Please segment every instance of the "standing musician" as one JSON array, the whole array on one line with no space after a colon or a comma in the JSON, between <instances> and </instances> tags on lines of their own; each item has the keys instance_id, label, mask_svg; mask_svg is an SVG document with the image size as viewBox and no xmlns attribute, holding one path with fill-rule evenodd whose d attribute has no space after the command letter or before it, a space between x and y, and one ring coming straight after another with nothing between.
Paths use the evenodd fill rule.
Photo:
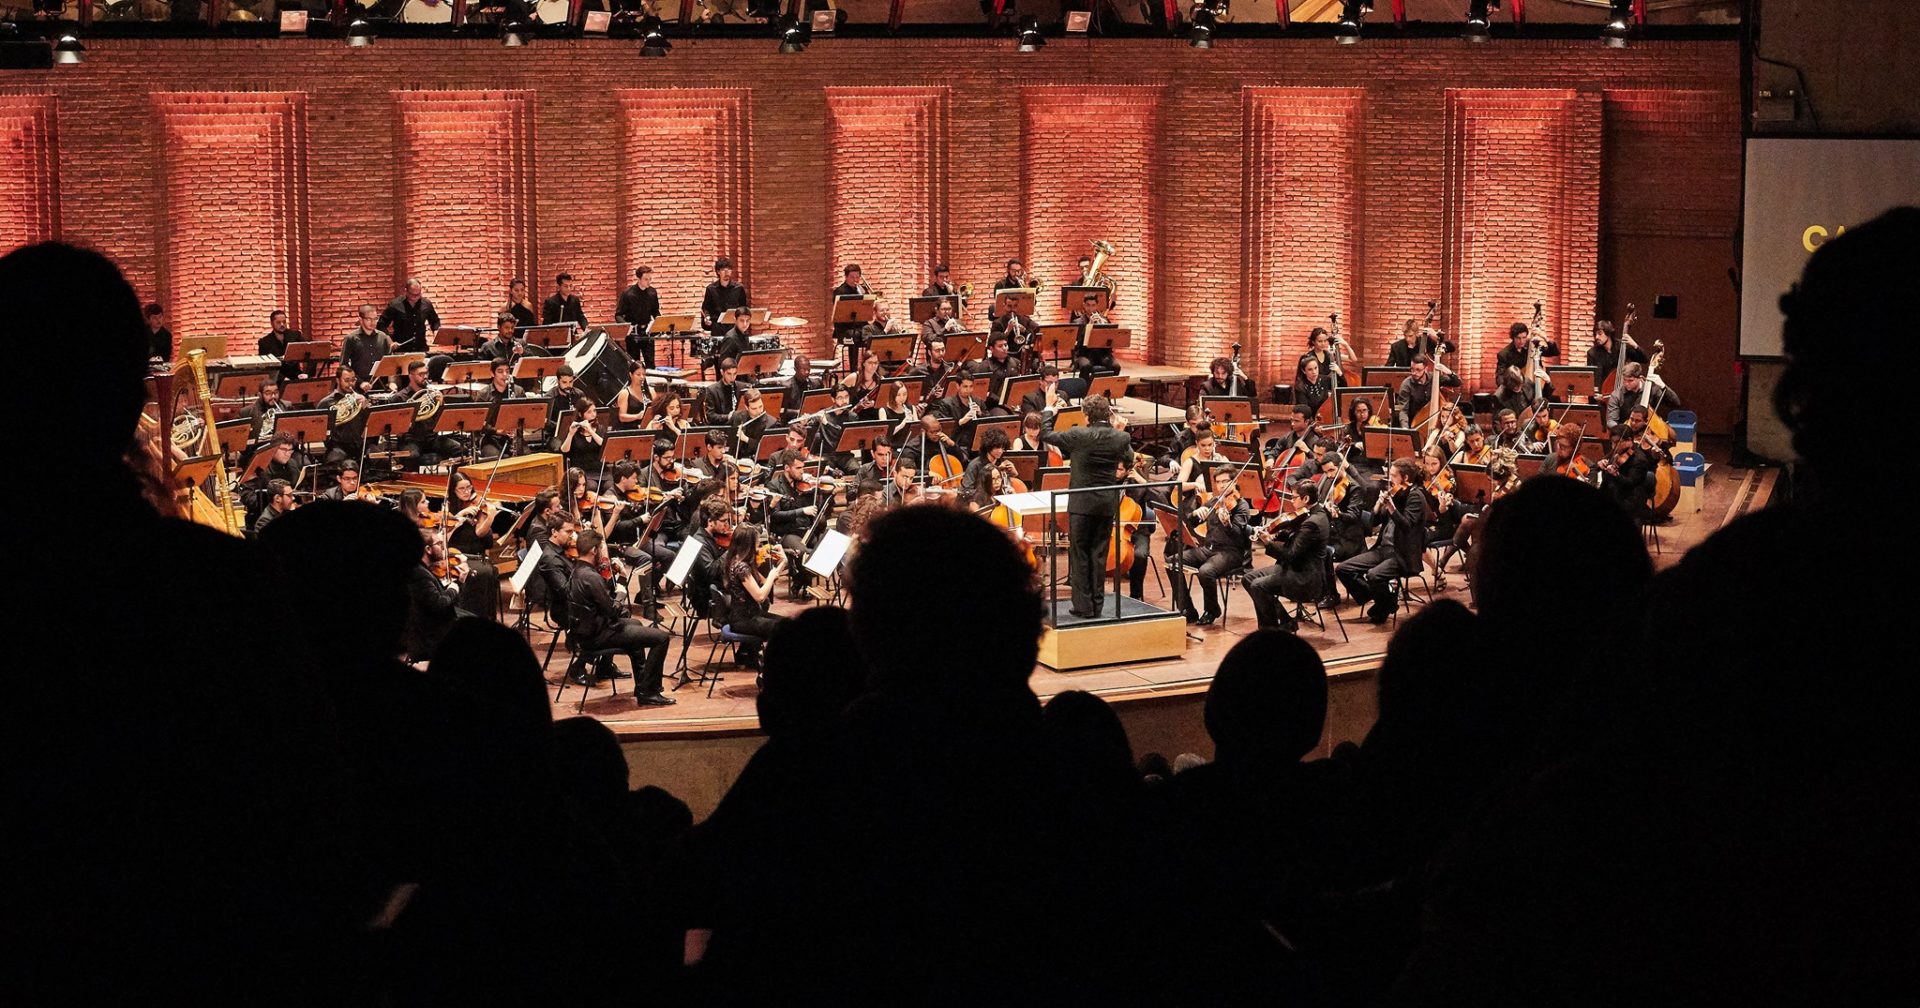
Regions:
<instances>
[{"instance_id":1,"label":"standing musician","mask_svg":"<svg viewBox=\"0 0 1920 1008\"><path fill-rule=\"evenodd\" d=\"M1600 319L1595 328L1592 342L1586 354L1586 366L1597 369L1597 383L1603 385L1618 363L1620 349L1616 339L1616 328L1612 322ZM1644 368L1648 361L1647 354L1630 341L1625 350L1627 360Z\"/></svg>"},{"instance_id":2,"label":"standing musician","mask_svg":"<svg viewBox=\"0 0 1920 1008\"><path fill-rule=\"evenodd\" d=\"M378 319L375 327L391 335L393 351L403 353L425 353L429 351L431 337L440 329L441 321L432 302L424 297L422 284L416 279L407 279L403 294L390 301Z\"/></svg>"},{"instance_id":3,"label":"standing musician","mask_svg":"<svg viewBox=\"0 0 1920 1008\"><path fill-rule=\"evenodd\" d=\"M586 329L587 321L581 299L574 293L574 277L568 272L559 272L555 278L555 293L544 300L542 307L542 325L571 323L580 329Z\"/></svg>"},{"instance_id":4,"label":"standing musician","mask_svg":"<svg viewBox=\"0 0 1920 1008\"><path fill-rule=\"evenodd\" d=\"M1309 417L1318 415L1322 406L1333 394L1334 382L1322 373L1320 361L1312 356L1304 356L1300 362L1300 372L1292 389L1294 406L1306 409Z\"/></svg>"},{"instance_id":5,"label":"standing musician","mask_svg":"<svg viewBox=\"0 0 1920 1008\"><path fill-rule=\"evenodd\" d=\"M864 282L862 268L857 264L848 264L843 267L843 281L831 290L830 305L841 298L860 298L871 294L871 288ZM837 343L844 344L856 339L865 323L850 322L848 323L835 323L833 327L833 337Z\"/></svg>"},{"instance_id":6,"label":"standing musician","mask_svg":"<svg viewBox=\"0 0 1920 1008\"><path fill-rule=\"evenodd\" d=\"M1070 493L1069 498L1069 576L1073 597L1072 614L1083 619L1097 615L1105 598L1101 574L1118 504L1118 493ZM1064 431L1051 431L1042 435L1043 441L1064 451L1070 466L1069 489L1113 486L1120 463L1131 455L1131 438L1124 429L1124 421L1116 422L1106 397L1090 396L1083 403L1087 424Z\"/></svg>"},{"instance_id":7,"label":"standing musician","mask_svg":"<svg viewBox=\"0 0 1920 1008\"><path fill-rule=\"evenodd\" d=\"M1427 405L1433 394L1434 381L1429 377L1430 369L1439 373L1438 384L1444 387L1458 387L1462 384L1458 375L1444 365L1423 354L1413 357L1409 375L1402 380L1393 401L1395 427L1410 427L1412 418Z\"/></svg>"},{"instance_id":8,"label":"standing musician","mask_svg":"<svg viewBox=\"0 0 1920 1008\"><path fill-rule=\"evenodd\" d=\"M1654 384L1648 400L1661 409L1675 409L1681 407L1680 399L1672 390L1656 377L1649 380L1644 365L1630 362L1622 371L1614 393L1606 399L1605 420L1609 428L1626 422L1631 409L1639 403L1645 386L1650 381Z\"/></svg>"},{"instance_id":9,"label":"standing musician","mask_svg":"<svg viewBox=\"0 0 1920 1008\"><path fill-rule=\"evenodd\" d=\"M1003 290L1016 289L1025 289L1033 287L1025 273L1025 268L1020 259L1007 259L1005 276L996 281L993 289L996 293ZM997 305L989 303L988 316L990 323L997 322L1004 326L1005 324L996 313ZM1024 325L1029 331L1032 325L1030 319L1025 321Z\"/></svg>"},{"instance_id":10,"label":"standing musician","mask_svg":"<svg viewBox=\"0 0 1920 1008\"><path fill-rule=\"evenodd\" d=\"M952 302L942 301L936 307L935 314L921 324L921 335L923 339L929 339L962 333L963 329L954 316Z\"/></svg>"},{"instance_id":11,"label":"standing musician","mask_svg":"<svg viewBox=\"0 0 1920 1008\"><path fill-rule=\"evenodd\" d=\"M295 495L292 485L286 480L277 478L267 481L260 495L263 505L258 515L248 527L249 538L257 538L266 527L283 514L295 508Z\"/></svg>"},{"instance_id":12,"label":"standing musician","mask_svg":"<svg viewBox=\"0 0 1920 1008\"><path fill-rule=\"evenodd\" d=\"M1598 463L1600 489L1637 522L1652 518L1651 503L1655 491L1657 463L1653 456L1638 446L1634 430L1628 424L1619 424L1610 430L1611 450L1609 456Z\"/></svg>"},{"instance_id":13,"label":"standing musician","mask_svg":"<svg viewBox=\"0 0 1920 1008\"><path fill-rule=\"evenodd\" d=\"M572 631L583 650L614 650L626 654L633 672L636 701L643 706L667 706L676 702L662 693L663 670L671 637L667 632L626 616L614 603L600 567L608 561L604 539L592 529L580 532L574 543L578 556L573 562L568 583Z\"/></svg>"},{"instance_id":14,"label":"standing musician","mask_svg":"<svg viewBox=\"0 0 1920 1008\"><path fill-rule=\"evenodd\" d=\"M750 302L747 289L735 281L735 269L733 261L727 257L719 257L714 264L715 281L705 287L701 307L701 322L713 338L719 337L732 310L749 306Z\"/></svg>"},{"instance_id":15,"label":"standing musician","mask_svg":"<svg viewBox=\"0 0 1920 1008\"><path fill-rule=\"evenodd\" d=\"M290 344L302 341L302 336L299 331L288 327L288 314L283 310L275 309L270 314L270 331L257 342L258 355L281 358L279 376L282 381L291 381L306 377L302 369L301 362L284 359Z\"/></svg>"},{"instance_id":16,"label":"standing musician","mask_svg":"<svg viewBox=\"0 0 1920 1008\"><path fill-rule=\"evenodd\" d=\"M370 303L358 308L358 328L343 338L341 354L341 366L352 370L359 378L358 388L363 392L371 389L371 377L379 361L395 350L392 339L377 327L380 309Z\"/></svg>"},{"instance_id":17,"label":"standing musician","mask_svg":"<svg viewBox=\"0 0 1920 1008\"><path fill-rule=\"evenodd\" d=\"M732 324L721 335L713 350L701 360L703 368L710 368L725 360L731 359L736 360L752 348L752 318L750 308L740 307L732 310Z\"/></svg>"},{"instance_id":18,"label":"standing musician","mask_svg":"<svg viewBox=\"0 0 1920 1008\"><path fill-rule=\"evenodd\" d=\"M748 388L740 393L740 408L727 417L726 424L732 431L733 454L742 459L756 459L761 438L772 425L774 419L765 406L764 396L757 388Z\"/></svg>"},{"instance_id":19,"label":"standing musician","mask_svg":"<svg viewBox=\"0 0 1920 1008\"><path fill-rule=\"evenodd\" d=\"M763 536L760 526L748 523L734 527L731 543L722 558L721 584L727 603L725 624L734 632L757 640L739 644L736 659L748 668L758 668L760 644L776 632L784 619L767 612L778 579L788 568L791 557L778 543L768 544L763 554ZM768 559L774 566L762 576L760 569Z\"/></svg>"},{"instance_id":20,"label":"standing musician","mask_svg":"<svg viewBox=\"0 0 1920 1008\"><path fill-rule=\"evenodd\" d=\"M1320 376L1332 387L1349 384L1341 366L1335 359L1335 339L1325 327L1316 326L1310 332L1308 350L1300 356L1296 369L1295 384L1300 384L1304 379L1307 361L1312 360L1318 363ZM1345 359L1354 359L1351 347L1344 337L1339 337L1337 343Z\"/></svg>"},{"instance_id":21,"label":"standing musician","mask_svg":"<svg viewBox=\"0 0 1920 1008\"><path fill-rule=\"evenodd\" d=\"M1184 549L1175 559L1176 563L1170 574L1175 603L1190 624L1209 625L1220 617L1217 580L1238 570L1248 561L1251 509L1236 485L1237 474L1233 467L1219 466L1207 474L1213 496L1187 513L1183 519L1190 525L1206 524L1198 545ZM1193 570L1201 585L1205 607L1204 613L1195 613L1185 573L1188 568Z\"/></svg>"},{"instance_id":22,"label":"standing musician","mask_svg":"<svg viewBox=\"0 0 1920 1008\"><path fill-rule=\"evenodd\" d=\"M1326 549L1331 533L1331 519L1326 509L1318 504L1316 485L1309 480L1291 490L1296 515L1278 524L1290 526L1271 531L1267 528L1257 529L1252 540L1277 562L1246 577L1243 582L1261 629L1280 629L1293 634L1298 628L1297 620L1280 601L1317 602L1327 594L1326 569Z\"/></svg>"},{"instance_id":23,"label":"standing musician","mask_svg":"<svg viewBox=\"0 0 1920 1008\"><path fill-rule=\"evenodd\" d=\"M629 356L643 361L646 371L655 368L655 346L653 337L647 334L648 327L661 313L658 293L651 283L649 266L638 266L635 271L635 282L620 293L616 304L615 321L633 324L626 341Z\"/></svg>"},{"instance_id":24,"label":"standing musician","mask_svg":"<svg viewBox=\"0 0 1920 1008\"><path fill-rule=\"evenodd\" d=\"M1386 365L1392 367L1410 367L1414 358L1425 354L1431 360L1441 354L1455 352L1456 345L1446 339L1444 334L1431 328L1422 328L1418 320L1408 319L1404 321L1402 338L1394 342L1389 348Z\"/></svg>"},{"instance_id":25,"label":"standing musician","mask_svg":"<svg viewBox=\"0 0 1920 1008\"><path fill-rule=\"evenodd\" d=\"M275 415L285 409L280 397L280 384L275 377L269 376L263 383L255 400L241 410L239 416L252 422L249 432L249 440L257 440L264 436L262 431L272 422Z\"/></svg>"},{"instance_id":26,"label":"standing musician","mask_svg":"<svg viewBox=\"0 0 1920 1008\"><path fill-rule=\"evenodd\" d=\"M716 425L722 423L736 411L743 395L751 386L737 380L737 361L730 357L721 359L715 364L717 379L702 389L699 397L707 423Z\"/></svg>"},{"instance_id":27,"label":"standing musician","mask_svg":"<svg viewBox=\"0 0 1920 1008\"><path fill-rule=\"evenodd\" d=\"M1503 371L1508 368L1514 368L1524 375L1530 356L1530 345L1533 340L1533 330L1526 322L1515 322L1509 328L1510 344L1496 355L1496 367ZM1557 360L1561 354L1557 342L1540 337L1541 355L1543 361Z\"/></svg>"},{"instance_id":28,"label":"standing musician","mask_svg":"<svg viewBox=\"0 0 1920 1008\"><path fill-rule=\"evenodd\" d=\"M1381 530L1373 548L1338 564L1334 573L1356 603L1369 606L1368 620L1376 625L1385 623L1396 607L1396 585L1399 578L1421 573L1427 530L1428 501L1421 488L1421 467L1413 458L1395 458L1388 471L1388 486L1375 503L1374 513Z\"/></svg>"},{"instance_id":29,"label":"standing musician","mask_svg":"<svg viewBox=\"0 0 1920 1008\"><path fill-rule=\"evenodd\" d=\"M531 302L528 284L523 278L511 278L508 301L500 310L500 314L509 314L513 316L517 327L524 328L538 324L539 318Z\"/></svg>"}]
</instances>

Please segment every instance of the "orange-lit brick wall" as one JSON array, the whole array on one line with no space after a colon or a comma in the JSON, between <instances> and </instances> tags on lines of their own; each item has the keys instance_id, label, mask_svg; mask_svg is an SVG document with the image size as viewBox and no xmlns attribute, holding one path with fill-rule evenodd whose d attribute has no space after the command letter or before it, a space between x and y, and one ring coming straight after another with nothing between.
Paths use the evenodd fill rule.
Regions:
<instances>
[{"instance_id":1,"label":"orange-lit brick wall","mask_svg":"<svg viewBox=\"0 0 1920 1008\"><path fill-rule=\"evenodd\" d=\"M0 95L0 248L57 238L59 234L59 197L55 105L52 95Z\"/></svg>"},{"instance_id":2,"label":"orange-lit brick wall","mask_svg":"<svg viewBox=\"0 0 1920 1008\"><path fill-rule=\"evenodd\" d=\"M633 42L544 40L520 52L487 40L384 40L364 51L318 40L94 40L83 66L11 73L0 82L5 164L41 163L58 232L116 256L142 294L171 299L178 332L263 321L266 291L296 306L296 325L337 337L352 324L353 307L390 298L408 272L431 277L430 292L450 320L481 321L502 299L503 272L524 271L547 293L554 272L576 276L590 317L606 318L635 264L653 267L667 311L694 311L716 255L735 256L758 303L812 323L790 335L816 354L825 350L827 291L844 259L859 259L890 299L924 284L927 259L987 290L1008 256L1028 256L1049 294L1042 315L1058 317L1058 288L1090 238L1119 246L1120 319L1135 330L1137 356L1200 365L1236 340L1262 383L1286 380L1307 328L1341 307L1344 328L1370 360L1404 320L1445 301L1445 324L1469 338L1468 370L1484 369L1493 335L1540 297L1571 353L1583 351L1596 300L1608 316L1654 293L1681 293L1687 355L1675 348L1671 376L1716 430L1733 419L1733 317L1718 301L1692 295L1702 277L1661 266L1694 259L1699 242L1730 242L1737 221L1739 48L1734 42L1638 43L1625 51L1572 40L1224 39L1210 52L1175 39L1062 39L1031 55L1013 52L1009 39L821 39L798 55L775 53L774 39L680 39L667 59L641 60ZM296 91L307 97L280 114L304 126L302 157L277 167L260 149L208 170L234 193L279 192L269 180L305 171L307 203L237 197L199 211L240 259L182 257L171 152L155 92L238 92L243 101ZM51 95L57 124L57 159L21 153L56 137L17 125L22 96ZM304 267L262 236L277 213L305 232ZM15 187L6 193L7 243L48 234L24 220ZM243 272L218 283L187 274L215 262Z\"/></svg>"}]
</instances>

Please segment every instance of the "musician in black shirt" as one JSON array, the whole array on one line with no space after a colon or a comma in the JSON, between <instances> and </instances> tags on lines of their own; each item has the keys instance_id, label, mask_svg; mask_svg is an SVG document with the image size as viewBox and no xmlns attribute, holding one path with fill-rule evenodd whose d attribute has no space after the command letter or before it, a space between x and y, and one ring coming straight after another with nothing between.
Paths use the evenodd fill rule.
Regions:
<instances>
[{"instance_id":1,"label":"musician in black shirt","mask_svg":"<svg viewBox=\"0 0 1920 1008\"><path fill-rule=\"evenodd\" d=\"M555 276L555 294L545 299L542 308L542 325L572 323L583 330L588 325L581 300L574 293L573 278L570 273L562 272Z\"/></svg>"},{"instance_id":2,"label":"musician in black shirt","mask_svg":"<svg viewBox=\"0 0 1920 1008\"><path fill-rule=\"evenodd\" d=\"M511 314L514 318L517 327L523 328L538 325L538 316L531 304L527 282L520 278L513 278L510 283L509 301L502 309L503 313Z\"/></svg>"},{"instance_id":3,"label":"musician in black shirt","mask_svg":"<svg viewBox=\"0 0 1920 1008\"><path fill-rule=\"evenodd\" d=\"M811 378L811 360L805 353L795 354L793 361L793 374L786 384L783 394L780 417L784 421L790 421L803 413L806 392L820 388L820 383Z\"/></svg>"},{"instance_id":4,"label":"musician in black shirt","mask_svg":"<svg viewBox=\"0 0 1920 1008\"><path fill-rule=\"evenodd\" d=\"M173 358L173 338L168 325L168 315L163 306L156 302L146 304L144 311L147 324L149 328L149 358L171 361Z\"/></svg>"},{"instance_id":5,"label":"musician in black shirt","mask_svg":"<svg viewBox=\"0 0 1920 1008\"><path fill-rule=\"evenodd\" d=\"M740 307L732 311L732 325L721 334L717 346L708 354L703 356L702 366L710 368L722 360L731 359L736 361L751 348L752 319L750 308Z\"/></svg>"},{"instance_id":6,"label":"musician in black shirt","mask_svg":"<svg viewBox=\"0 0 1920 1008\"><path fill-rule=\"evenodd\" d=\"M376 325L381 313L375 305L367 304L359 307L359 327L346 336L342 344L341 359L342 366L351 369L357 377L361 392L371 389L371 377L380 360L395 350L392 339Z\"/></svg>"},{"instance_id":7,"label":"musician in black shirt","mask_svg":"<svg viewBox=\"0 0 1920 1008\"><path fill-rule=\"evenodd\" d=\"M709 425L719 425L734 413L747 386L737 381L737 362L731 358L719 360L716 366L717 379L702 390L699 397L704 410L704 422Z\"/></svg>"},{"instance_id":8,"label":"musician in black shirt","mask_svg":"<svg viewBox=\"0 0 1920 1008\"><path fill-rule=\"evenodd\" d=\"M1171 585L1175 603L1190 623L1209 625L1220 617L1217 581L1242 567L1247 562L1250 531L1251 508L1245 499L1235 494L1230 504L1225 500L1233 490L1237 473L1230 466L1218 466L1211 471L1209 482L1214 493L1209 503L1184 516L1190 526L1204 521L1207 527L1199 545L1187 548L1177 556L1177 567L1171 571ZM1192 570L1200 581L1205 605L1204 613L1195 613L1186 576L1186 570Z\"/></svg>"},{"instance_id":9,"label":"musician in black shirt","mask_svg":"<svg viewBox=\"0 0 1920 1008\"><path fill-rule=\"evenodd\" d=\"M1409 427L1413 418L1427 405L1432 395L1435 382L1429 371L1431 367L1438 375L1438 384L1443 387L1458 387L1462 382L1455 373L1423 354L1412 358L1410 373L1401 383L1392 403L1395 427Z\"/></svg>"},{"instance_id":10,"label":"musician in black shirt","mask_svg":"<svg viewBox=\"0 0 1920 1008\"><path fill-rule=\"evenodd\" d=\"M299 362L285 360L289 344L302 341L301 333L287 326L288 316L284 310L275 310L270 313L270 331L257 342L258 355L281 358L279 375L282 381L291 381L306 377Z\"/></svg>"},{"instance_id":11,"label":"musician in black shirt","mask_svg":"<svg viewBox=\"0 0 1920 1008\"><path fill-rule=\"evenodd\" d=\"M374 326L392 337L394 353L427 353L430 335L440 329L441 321L432 302L424 297L422 284L416 279L408 279L404 294L390 301Z\"/></svg>"},{"instance_id":12,"label":"musician in black shirt","mask_svg":"<svg viewBox=\"0 0 1920 1008\"><path fill-rule=\"evenodd\" d=\"M703 295L701 308L702 324L714 338L718 338L727 324L731 309L748 307L750 303L748 292L744 285L735 282L735 269L733 261L726 257L721 257L714 262L715 281L707 286Z\"/></svg>"},{"instance_id":13,"label":"musician in black shirt","mask_svg":"<svg viewBox=\"0 0 1920 1008\"><path fill-rule=\"evenodd\" d=\"M831 294L836 304L840 298L857 298L867 296L872 292L870 286L864 282L862 268L857 264L847 264L843 270L843 282L832 289ZM836 342L844 344L852 340L862 328L862 323L835 323L833 327L833 336Z\"/></svg>"},{"instance_id":14,"label":"musician in black shirt","mask_svg":"<svg viewBox=\"0 0 1920 1008\"><path fill-rule=\"evenodd\" d=\"M636 700L645 706L666 706L676 702L662 693L664 665L671 634L624 615L615 604L598 568L605 555L605 543L599 533L590 529L580 532L574 543L579 557L573 561L568 584L570 604L571 629L583 650L617 650L627 655L633 671Z\"/></svg>"},{"instance_id":15,"label":"musician in black shirt","mask_svg":"<svg viewBox=\"0 0 1920 1008\"><path fill-rule=\"evenodd\" d=\"M1595 329L1593 341L1586 354L1586 366L1597 369L1598 381L1603 385L1619 363L1620 348L1615 338L1614 326L1611 322L1602 320ZM1629 343L1625 349L1626 361L1646 366L1648 355L1636 345Z\"/></svg>"},{"instance_id":16,"label":"musician in black shirt","mask_svg":"<svg viewBox=\"0 0 1920 1008\"><path fill-rule=\"evenodd\" d=\"M1525 373L1530 355L1530 327L1525 322L1514 322L1509 329L1510 345L1498 352L1495 363L1499 369L1513 367ZM1560 349L1554 341L1542 339L1541 355L1544 361L1557 360L1560 355Z\"/></svg>"},{"instance_id":17,"label":"musician in black shirt","mask_svg":"<svg viewBox=\"0 0 1920 1008\"><path fill-rule=\"evenodd\" d=\"M1403 327L1403 336L1390 347L1386 363L1389 367L1410 367L1414 358L1424 354L1431 358L1437 357L1438 353L1449 353L1455 351L1455 345L1436 330L1424 328L1415 320L1407 319Z\"/></svg>"},{"instance_id":18,"label":"musician in black shirt","mask_svg":"<svg viewBox=\"0 0 1920 1008\"><path fill-rule=\"evenodd\" d=\"M648 370L655 368L655 348L653 338L646 334L647 327L661 314L658 292L651 284L650 267L642 266L635 270L635 282L620 294L615 311L615 321L630 323L634 326L627 339L628 355L642 359Z\"/></svg>"},{"instance_id":19,"label":"musician in black shirt","mask_svg":"<svg viewBox=\"0 0 1920 1008\"><path fill-rule=\"evenodd\" d=\"M933 267L931 284L922 289L921 297L948 296L956 296L958 292L957 288L949 281L949 268L947 264L941 263Z\"/></svg>"},{"instance_id":20,"label":"musician in black shirt","mask_svg":"<svg viewBox=\"0 0 1920 1008\"><path fill-rule=\"evenodd\" d=\"M774 497L767 506L767 530L792 557L799 558L805 554L807 538L820 511L830 509L831 495L805 486L803 478L805 459L800 453L783 449L771 459L779 469L768 481L767 488ZM797 564L790 568L790 587L796 595L809 585L810 573Z\"/></svg>"},{"instance_id":21,"label":"musician in black shirt","mask_svg":"<svg viewBox=\"0 0 1920 1008\"><path fill-rule=\"evenodd\" d=\"M259 514L249 527L249 537L256 538L272 522L294 507L295 496L291 485L285 479L273 479L268 481L262 496L265 502Z\"/></svg>"}]
</instances>

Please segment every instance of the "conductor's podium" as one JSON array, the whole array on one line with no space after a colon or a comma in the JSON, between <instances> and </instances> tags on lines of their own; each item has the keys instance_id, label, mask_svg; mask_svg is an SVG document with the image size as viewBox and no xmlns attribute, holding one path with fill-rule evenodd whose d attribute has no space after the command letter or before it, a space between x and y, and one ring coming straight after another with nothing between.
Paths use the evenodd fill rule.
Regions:
<instances>
[{"instance_id":1,"label":"conductor's podium","mask_svg":"<svg viewBox=\"0 0 1920 1008\"><path fill-rule=\"evenodd\" d=\"M1042 664L1059 672L1120 663L1151 661L1181 656L1187 642L1184 616L1110 591L1098 617L1090 618L1074 617L1068 611L1068 600L1059 600L1057 625L1050 610L1046 619L1037 656Z\"/></svg>"}]
</instances>

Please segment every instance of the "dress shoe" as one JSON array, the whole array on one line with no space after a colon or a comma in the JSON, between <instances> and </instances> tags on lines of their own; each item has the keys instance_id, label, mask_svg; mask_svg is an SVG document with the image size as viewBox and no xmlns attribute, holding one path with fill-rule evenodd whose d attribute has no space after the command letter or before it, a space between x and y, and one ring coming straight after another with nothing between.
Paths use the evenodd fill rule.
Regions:
<instances>
[{"instance_id":1,"label":"dress shoe","mask_svg":"<svg viewBox=\"0 0 1920 1008\"><path fill-rule=\"evenodd\" d=\"M591 682L586 669L582 667L577 667L569 670L567 677L568 681L574 684L582 686L590 686Z\"/></svg>"},{"instance_id":2,"label":"dress shoe","mask_svg":"<svg viewBox=\"0 0 1920 1008\"><path fill-rule=\"evenodd\" d=\"M1083 619L1092 617L1091 613L1075 608L1069 608L1069 614L1074 617Z\"/></svg>"},{"instance_id":3,"label":"dress shoe","mask_svg":"<svg viewBox=\"0 0 1920 1008\"><path fill-rule=\"evenodd\" d=\"M1185 621L1189 624L1196 624L1201 622L1197 611L1190 607L1186 607L1182 611Z\"/></svg>"},{"instance_id":4,"label":"dress shoe","mask_svg":"<svg viewBox=\"0 0 1920 1008\"><path fill-rule=\"evenodd\" d=\"M613 679L624 679L632 677L632 673L628 671L623 671L615 667L606 669L601 673L603 677Z\"/></svg>"},{"instance_id":5,"label":"dress shoe","mask_svg":"<svg viewBox=\"0 0 1920 1008\"><path fill-rule=\"evenodd\" d=\"M665 706L677 704L676 700L656 691L655 693L640 695L637 699L638 704L644 706Z\"/></svg>"},{"instance_id":6,"label":"dress shoe","mask_svg":"<svg viewBox=\"0 0 1920 1008\"><path fill-rule=\"evenodd\" d=\"M1210 610L1201 614L1197 622L1198 625L1205 626L1214 624L1220 617L1220 612Z\"/></svg>"}]
</instances>

